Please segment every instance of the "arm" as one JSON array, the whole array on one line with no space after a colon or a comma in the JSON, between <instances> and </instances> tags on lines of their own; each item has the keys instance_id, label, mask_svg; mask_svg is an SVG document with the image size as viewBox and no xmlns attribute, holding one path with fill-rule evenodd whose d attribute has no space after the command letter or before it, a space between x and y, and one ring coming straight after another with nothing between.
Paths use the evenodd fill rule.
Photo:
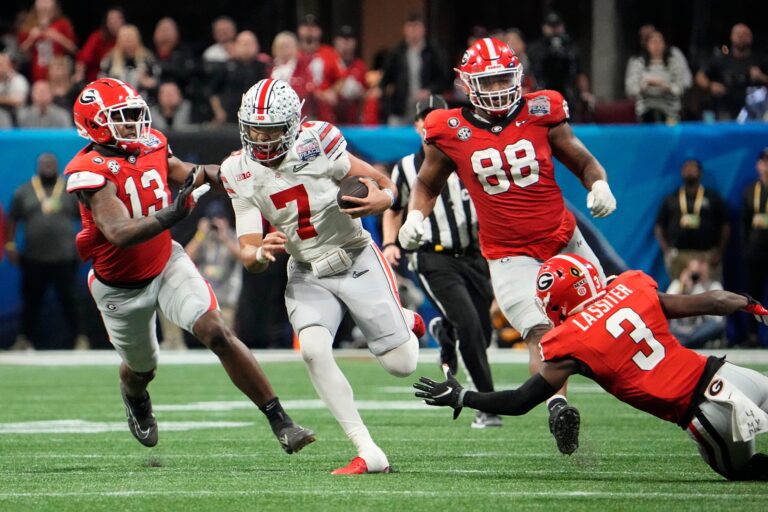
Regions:
<instances>
[{"instance_id":1,"label":"arm","mask_svg":"<svg viewBox=\"0 0 768 512\"><path fill-rule=\"evenodd\" d=\"M401 256L400 248L396 245L399 230L402 224L402 212L395 211L390 208L383 213L382 220L382 252L390 264L394 266L398 266Z\"/></svg>"},{"instance_id":2,"label":"arm","mask_svg":"<svg viewBox=\"0 0 768 512\"><path fill-rule=\"evenodd\" d=\"M281 232L275 231L263 237L261 233L251 233L243 235L239 237L240 254L240 259L246 269L252 273L260 273L265 271L270 261L274 262L276 253L285 251L285 244L287 241L287 236Z\"/></svg>"},{"instance_id":3,"label":"arm","mask_svg":"<svg viewBox=\"0 0 768 512\"><path fill-rule=\"evenodd\" d=\"M628 61L625 77L625 91L627 96L634 98L640 95L642 87L642 61L634 57Z\"/></svg>"},{"instance_id":4,"label":"arm","mask_svg":"<svg viewBox=\"0 0 768 512\"><path fill-rule=\"evenodd\" d=\"M390 208L395 203L397 196L397 190L393 182L385 175L366 162L348 153L351 166L347 176L357 176L369 187L368 196L364 198L359 198L351 196L342 196L342 199L360 205L354 208L342 209L341 211L355 218L373 214L379 214Z\"/></svg>"},{"instance_id":5,"label":"arm","mask_svg":"<svg viewBox=\"0 0 768 512\"><path fill-rule=\"evenodd\" d=\"M718 290L692 295L674 295L659 293L659 298L666 317L670 319L690 317L705 315L726 315L749 308L750 301L747 296L725 291Z\"/></svg>"},{"instance_id":6,"label":"arm","mask_svg":"<svg viewBox=\"0 0 768 512\"><path fill-rule=\"evenodd\" d=\"M604 168L573 133L568 122L563 122L551 128L548 135L553 155L565 165L573 174L579 178L586 189L590 191L587 196L587 205L593 216L599 218L609 216L616 208L616 201L607 182L607 174Z\"/></svg>"},{"instance_id":7,"label":"arm","mask_svg":"<svg viewBox=\"0 0 768 512\"><path fill-rule=\"evenodd\" d=\"M427 405L450 406L457 409L465 406L492 414L515 415L524 415L534 407L553 395L564 385L568 377L577 371L576 360L566 359L561 361L551 362L544 362L540 371L529 379L517 389L497 392L490 392L486 393L464 390L448 371L446 382L436 383L430 379L423 377L413 386L419 390L415 396L425 399Z\"/></svg>"},{"instance_id":8,"label":"arm","mask_svg":"<svg viewBox=\"0 0 768 512\"><path fill-rule=\"evenodd\" d=\"M663 253L663 254L667 254L670 248L666 238L666 233L664 229L661 225L657 223L654 227L653 231L656 238Z\"/></svg>"},{"instance_id":9,"label":"arm","mask_svg":"<svg viewBox=\"0 0 768 512\"><path fill-rule=\"evenodd\" d=\"M12 265L16 265L19 263L19 259L15 240L16 238L16 221L10 218L10 215L5 222L5 240L4 247L8 260Z\"/></svg>"},{"instance_id":10,"label":"arm","mask_svg":"<svg viewBox=\"0 0 768 512\"><path fill-rule=\"evenodd\" d=\"M191 163L182 161L175 156L171 156L168 161L169 170L168 175L169 183L180 185L184 183L190 173L197 168L199 169L194 182L195 187L201 186L207 182L216 191L224 192L224 188L219 178L220 165L210 164L202 164L198 165Z\"/></svg>"}]
</instances>

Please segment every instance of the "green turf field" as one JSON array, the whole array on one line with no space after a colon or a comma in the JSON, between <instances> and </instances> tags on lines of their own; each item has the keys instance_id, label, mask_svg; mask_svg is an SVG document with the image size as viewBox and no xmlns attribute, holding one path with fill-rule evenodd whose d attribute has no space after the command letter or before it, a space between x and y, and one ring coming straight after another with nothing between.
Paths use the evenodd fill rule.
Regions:
<instances>
[{"instance_id":1,"label":"green turf field","mask_svg":"<svg viewBox=\"0 0 768 512\"><path fill-rule=\"evenodd\" d=\"M407 386L414 380L390 377L374 361L344 359L341 363L365 409L362 413L375 439L389 455L394 474L335 478L328 473L355 454L331 415L317 405L316 396L301 362L264 364L266 371L294 419L317 430L319 440L295 456L283 454L261 414L248 406L217 365L161 366L151 390L160 426L160 445L150 450L132 439L124 423L115 366L0 366L0 511L156 510L160 511L227 510L268 511L277 510L390 511L519 510L524 509L567 510L765 510L768 505L768 484L726 482L704 464L687 435L678 428L624 406L585 379L574 379L571 397L582 413L582 446L574 457L560 456L548 431L543 406L523 418L505 418L503 429L470 430L471 410L453 423L449 410L420 408ZM523 364L496 364L493 368L497 382L508 385L523 381L527 370ZM439 377L436 365L421 365L416 373ZM32 430L54 429L45 433L11 433ZM50 420L77 420L82 423L54 423ZM767 451L767 435L757 445ZM107 430L100 433L82 433L82 429Z\"/></svg>"}]
</instances>

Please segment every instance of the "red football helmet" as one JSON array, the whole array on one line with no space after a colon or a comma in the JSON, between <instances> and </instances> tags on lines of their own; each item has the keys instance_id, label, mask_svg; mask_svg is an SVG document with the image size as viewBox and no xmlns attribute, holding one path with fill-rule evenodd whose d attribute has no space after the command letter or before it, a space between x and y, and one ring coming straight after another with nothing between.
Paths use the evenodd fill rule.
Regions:
<instances>
[{"instance_id":1,"label":"red football helmet","mask_svg":"<svg viewBox=\"0 0 768 512\"><path fill-rule=\"evenodd\" d=\"M493 38L482 38L473 43L464 54L459 68L454 68L467 91L471 104L493 116L502 116L507 115L520 99L522 95L522 66L516 55L505 43Z\"/></svg>"},{"instance_id":2,"label":"red football helmet","mask_svg":"<svg viewBox=\"0 0 768 512\"><path fill-rule=\"evenodd\" d=\"M127 152L134 152L142 142L146 141L150 135L151 117L149 109L145 101L133 87L123 81L111 78L102 78L88 84L81 92L74 105L74 121L80 136L99 144L113 145Z\"/></svg>"},{"instance_id":3,"label":"red football helmet","mask_svg":"<svg viewBox=\"0 0 768 512\"><path fill-rule=\"evenodd\" d=\"M582 310L587 305L605 294L605 290L598 271L592 263L578 255L572 254L560 254L549 259L542 265L538 273L536 283L536 300L556 327L567 317Z\"/></svg>"}]
</instances>

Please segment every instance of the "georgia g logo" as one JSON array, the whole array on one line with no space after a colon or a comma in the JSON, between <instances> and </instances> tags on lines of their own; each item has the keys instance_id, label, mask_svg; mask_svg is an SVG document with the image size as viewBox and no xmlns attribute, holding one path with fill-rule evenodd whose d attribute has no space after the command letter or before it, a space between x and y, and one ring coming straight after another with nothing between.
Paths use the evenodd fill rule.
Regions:
<instances>
[{"instance_id":1,"label":"georgia g logo","mask_svg":"<svg viewBox=\"0 0 768 512\"><path fill-rule=\"evenodd\" d=\"M537 281L537 289L542 292L547 290L553 285L554 281L554 276L548 272L543 272L539 277Z\"/></svg>"},{"instance_id":2,"label":"georgia g logo","mask_svg":"<svg viewBox=\"0 0 768 512\"><path fill-rule=\"evenodd\" d=\"M97 90L93 89L87 89L79 96L79 102L83 104L90 104L96 102L100 100L100 96Z\"/></svg>"},{"instance_id":3,"label":"georgia g logo","mask_svg":"<svg viewBox=\"0 0 768 512\"><path fill-rule=\"evenodd\" d=\"M470 56L470 53L467 51L466 50L462 57L461 62L461 66L462 66L466 65L469 60Z\"/></svg>"}]
</instances>

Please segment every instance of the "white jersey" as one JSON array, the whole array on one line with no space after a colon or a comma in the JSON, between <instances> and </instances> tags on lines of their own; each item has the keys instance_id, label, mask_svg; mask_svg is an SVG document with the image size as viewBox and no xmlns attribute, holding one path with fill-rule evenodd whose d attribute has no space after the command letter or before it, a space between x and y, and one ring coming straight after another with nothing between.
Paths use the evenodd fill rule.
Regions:
<instances>
[{"instance_id":1,"label":"white jersey","mask_svg":"<svg viewBox=\"0 0 768 512\"><path fill-rule=\"evenodd\" d=\"M251 159L242 151L235 152L221 165L221 179L231 199L236 216L236 228L238 237L246 234L263 232L263 218L273 226L287 235L286 251L295 259L302 262L309 262L338 247L348 249L363 248L371 242L370 234L363 228L361 221L341 212L336 201L339 181L347 175L351 166L344 137L335 126L324 122L307 122L302 125L297 140L277 168L272 169Z\"/></svg>"}]
</instances>

